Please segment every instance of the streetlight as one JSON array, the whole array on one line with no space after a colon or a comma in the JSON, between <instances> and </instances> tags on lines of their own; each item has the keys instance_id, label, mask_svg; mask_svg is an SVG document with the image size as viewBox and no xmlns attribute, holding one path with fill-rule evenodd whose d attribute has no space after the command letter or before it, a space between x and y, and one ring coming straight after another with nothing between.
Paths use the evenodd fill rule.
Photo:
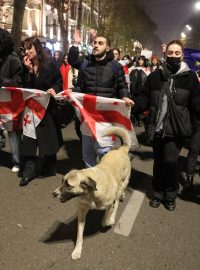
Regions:
<instances>
[{"instance_id":1,"label":"streetlight","mask_svg":"<svg viewBox=\"0 0 200 270\"><path fill-rule=\"evenodd\" d=\"M191 26L187 24L186 27L189 32L190 30L191 32L192 28Z\"/></svg>"},{"instance_id":2,"label":"streetlight","mask_svg":"<svg viewBox=\"0 0 200 270\"><path fill-rule=\"evenodd\" d=\"M186 35L183 31L181 34L181 38L184 39L186 38Z\"/></svg>"},{"instance_id":3,"label":"streetlight","mask_svg":"<svg viewBox=\"0 0 200 270\"><path fill-rule=\"evenodd\" d=\"M200 10L200 1L199 1L195 3L195 8L196 10Z\"/></svg>"}]
</instances>

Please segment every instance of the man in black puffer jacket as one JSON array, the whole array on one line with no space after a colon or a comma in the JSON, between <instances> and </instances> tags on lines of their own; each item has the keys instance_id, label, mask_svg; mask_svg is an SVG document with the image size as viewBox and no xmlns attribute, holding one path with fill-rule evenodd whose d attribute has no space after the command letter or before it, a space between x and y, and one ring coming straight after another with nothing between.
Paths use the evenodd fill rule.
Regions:
<instances>
[{"instance_id":1,"label":"man in black puffer jacket","mask_svg":"<svg viewBox=\"0 0 200 270\"><path fill-rule=\"evenodd\" d=\"M127 85L124 74L123 68L117 61L113 60L114 56L113 53L110 49L110 41L108 38L101 36L95 38L93 42L93 49L91 54L88 59L79 56L79 52L77 44L81 40L77 30L75 37L75 41L74 46L71 47L69 52L68 59L70 65L79 70L77 85L75 91L88 94L110 98L119 98L124 100L127 106L134 104L132 100L128 98L129 94ZM104 154L109 151L109 147L102 147L98 145L94 138L90 136L86 136L82 134L82 143L83 159L87 167L96 166L96 157L99 156L100 157Z\"/></svg>"},{"instance_id":2,"label":"man in black puffer jacket","mask_svg":"<svg viewBox=\"0 0 200 270\"><path fill-rule=\"evenodd\" d=\"M144 87L141 91L139 96L133 97L135 104L133 108L136 112L149 111L148 139L153 143L154 162L153 173L153 195L150 202L150 206L157 208L162 200L167 210L173 211L176 206L175 201L178 191L177 163L179 154L183 145L184 139L191 136L192 128L190 119L200 119L200 92L198 79L195 73L189 69L186 63L182 62L183 56L183 47L181 41L175 40L168 44L166 52L166 61L161 68L151 73L148 77Z\"/></svg>"}]
</instances>

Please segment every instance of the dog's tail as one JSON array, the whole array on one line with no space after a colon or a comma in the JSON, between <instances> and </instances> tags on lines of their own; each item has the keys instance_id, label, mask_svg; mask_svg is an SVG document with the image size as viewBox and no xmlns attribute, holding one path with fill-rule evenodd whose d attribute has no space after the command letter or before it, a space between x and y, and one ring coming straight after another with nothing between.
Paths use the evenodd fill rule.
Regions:
<instances>
[{"instance_id":1,"label":"dog's tail","mask_svg":"<svg viewBox=\"0 0 200 270\"><path fill-rule=\"evenodd\" d=\"M102 137L103 137L111 135L115 135L121 139L122 143L122 145L127 149L127 153L130 149L131 145L131 138L129 132L125 129L121 127L116 126L112 126L108 128L103 132Z\"/></svg>"}]
</instances>

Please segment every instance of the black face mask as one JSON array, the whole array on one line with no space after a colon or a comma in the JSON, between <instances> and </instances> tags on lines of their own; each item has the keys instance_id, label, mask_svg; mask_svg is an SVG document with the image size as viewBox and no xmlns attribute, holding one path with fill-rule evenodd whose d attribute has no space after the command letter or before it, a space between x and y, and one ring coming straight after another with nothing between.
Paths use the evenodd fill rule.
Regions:
<instances>
[{"instance_id":1,"label":"black face mask","mask_svg":"<svg viewBox=\"0 0 200 270\"><path fill-rule=\"evenodd\" d=\"M179 57L167 57L166 62L167 62L167 66L172 73L174 74L180 69L181 63L181 58Z\"/></svg>"}]
</instances>

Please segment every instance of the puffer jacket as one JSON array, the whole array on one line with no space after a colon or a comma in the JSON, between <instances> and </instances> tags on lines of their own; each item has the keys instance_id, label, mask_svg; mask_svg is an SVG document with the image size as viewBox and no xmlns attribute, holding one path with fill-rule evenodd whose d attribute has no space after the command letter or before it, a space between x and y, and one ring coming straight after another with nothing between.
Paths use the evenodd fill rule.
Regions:
<instances>
[{"instance_id":1,"label":"puffer jacket","mask_svg":"<svg viewBox=\"0 0 200 270\"><path fill-rule=\"evenodd\" d=\"M78 48L73 46L69 50L68 60L71 65L75 68L79 70L77 85L75 91L93 95L111 98L115 97L116 98L121 98L129 96L127 83L126 84L123 68L117 61L113 60L114 56L112 52L113 51L109 51L104 59L100 61L96 61L92 54L89 59L81 58L78 57ZM88 61L85 65L84 61Z\"/></svg>"},{"instance_id":2,"label":"puffer jacket","mask_svg":"<svg viewBox=\"0 0 200 270\"><path fill-rule=\"evenodd\" d=\"M159 121L161 116L161 112L163 113L162 118L162 128L158 131L161 132L163 137L169 136L170 137L185 137L190 135L192 131L191 124L191 119L200 119L200 89L198 79L195 73L189 69L183 61L179 70L176 74L172 75L165 64L164 64L162 68L156 70L149 75L143 89L141 91L139 96L132 97L135 103L133 110L136 112L141 112L149 110L149 122L147 126L147 133L149 141L151 141L157 131ZM181 127L179 133L175 132L176 127ZM171 103L170 99L172 99L174 105L171 109Z\"/></svg>"}]
</instances>

